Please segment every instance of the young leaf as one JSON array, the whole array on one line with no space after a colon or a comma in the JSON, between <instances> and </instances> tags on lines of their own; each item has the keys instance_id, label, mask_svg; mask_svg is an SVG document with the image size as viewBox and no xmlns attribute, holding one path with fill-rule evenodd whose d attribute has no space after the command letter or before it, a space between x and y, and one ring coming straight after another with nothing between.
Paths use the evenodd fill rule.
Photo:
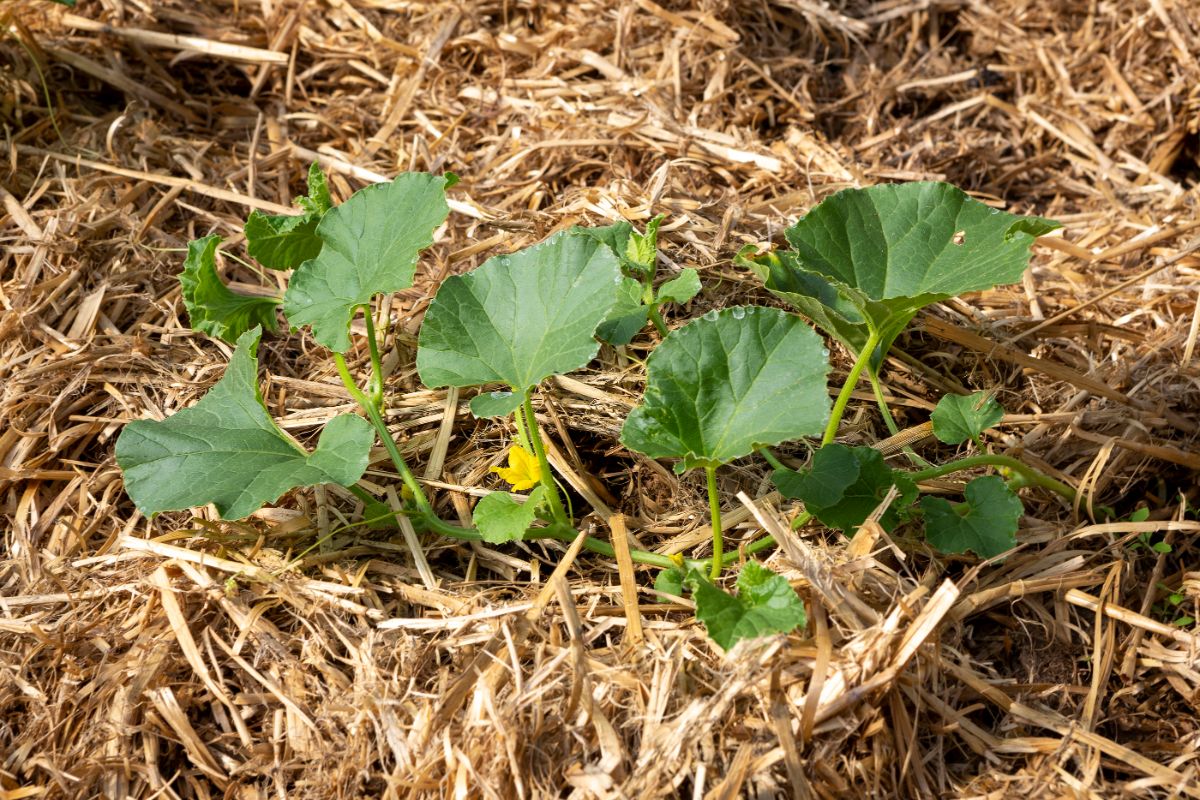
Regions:
<instances>
[{"instance_id":1,"label":"young leaf","mask_svg":"<svg viewBox=\"0 0 1200 800\"><path fill-rule=\"evenodd\" d=\"M679 597L684 596L684 585L686 576L682 569L673 567L659 572L654 585L655 590L661 592ZM667 603L672 602L665 598L659 597L656 602Z\"/></svg>"},{"instance_id":2,"label":"young leaf","mask_svg":"<svg viewBox=\"0 0 1200 800\"><path fill-rule=\"evenodd\" d=\"M665 215L657 215L649 221L644 234L639 234L635 230L631 230L625 253L626 259L635 271L642 275L652 278L657 270L657 234Z\"/></svg>"},{"instance_id":3,"label":"young leaf","mask_svg":"<svg viewBox=\"0 0 1200 800\"><path fill-rule=\"evenodd\" d=\"M483 392L470 400L469 407L473 415L478 418L504 417L514 412L523 403L523 395L509 391Z\"/></svg>"},{"instance_id":4,"label":"young leaf","mask_svg":"<svg viewBox=\"0 0 1200 800\"><path fill-rule=\"evenodd\" d=\"M915 500L918 488L907 476L888 467L879 451L866 446L852 447L831 442L815 452L810 468L801 472L775 471L773 478L783 495L804 501L805 509L827 526L852 534L879 505L894 484L900 493L880 520L884 528L890 531L899 521L901 512Z\"/></svg>"},{"instance_id":5,"label":"young leaf","mask_svg":"<svg viewBox=\"0 0 1200 800\"><path fill-rule=\"evenodd\" d=\"M189 243L183 271L179 277L184 302L192 329L231 342L236 342L244 332L257 325L262 326L273 333L277 330L276 308L281 302L280 298L244 295L231 291L216 273L215 254L223 237L213 234Z\"/></svg>"},{"instance_id":6,"label":"young leaf","mask_svg":"<svg viewBox=\"0 0 1200 800\"><path fill-rule=\"evenodd\" d=\"M508 492L494 492L481 498L473 512L474 522L485 542L496 544L520 540L535 520L537 505L543 500L545 489L539 485L528 496L524 502L519 502Z\"/></svg>"},{"instance_id":7,"label":"young leaf","mask_svg":"<svg viewBox=\"0 0 1200 800\"><path fill-rule=\"evenodd\" d=\"M625 221L620 221L607 226L596 227L574 226L569 230L573 234L587 237L605 246L617 256L623 270L632 271L634 266L628 260L629 243L634 230L633 226Z\"/></svg>"},{"instance_id":8,"label":"young leaf","mask_svg":"<svg viewBox=\"0 0 1200 800\"><path fill-rule=\"evenodd\" d=\"M659 287L656 297L659 303L671 301L681 305L688 302L700 292L701 284L697 271L691 267L682 270L678 276L666 282Z\"/></svg>"},{"instance_id":9,"label":"young leaf","mask_svg":"<svg viewBox=\"0 0 1200 800\"><path fill-rule=\"evenodd\" d=\"M755 270L773 293L792 303L857 354L871 331L877 332L881 344L871 360L875 370L894 339L921 307L956 295L1018 281L1028 263L1030 247L1035 238L1061 226L1056 222L1036 217L1015 216L987 207L948 183L921 183L883 185L845 190L823 201L785 233L794 253L788 256L755 260ZM856 324L849 305L863 321Z\"/></svg>"},{"instance_id":10,"label":"young leaf","mask_svg":"<svg viewBox=\"0 0 1200 800\"><path fill-rule=\"evenodd\" d=\"M318 255L300 265L294 273L284 299L284 312L294 326L311 325L314 339L337 353L350 348L349 327L357 307L368 303L375 294L396 292L411 286L420 251L432 244L434 231L446 218L449 212L445 197L445 177L421 173L406 173L389 182L366 187L324 215L315 231L323 244Z\"/></svg>"},{"instance_id":11,"label":"young leaf","mask_svg":"<svg viewBox=\"0 0 1200 800\"><path fill-rule=\"evenodd\" d=\"M294 201L306 211L301 215L269 215L256 211L252 212L244 227L248 253L266 267L281 270L292 269L321 252L322 243L315 231L323 215L332 208L332 200L325 177L318 164L314 162L310 167L308 177L308 196L301 196Z\"/></svg>"},{"instance_id":12,"label":"young leaf","mask_svg":"<svg viewBox=\"0 0 1200 800\"><path fill-rule=\"evenodd\" d=\"M242 519L293 488L328 483L351 485L364 473L374 435L371 425L356 415L342 415L331 420L322 431L316 451L308 453L278 428L266 411L258 388L256 351L262 331L257 327L242 335L224 376L196 405L179 411L164 421L138 420L125 425L116 443L116 459L123 472L127 493L146 516L213 503L223 519Z\"/></svg>"},{"instance_id":13,"label":"young leaf","mask_svg":"<svg viewBox=\"0 0 1200 800\"><path fill-rule=\"evenodd\" d=\"M741 640L777 633L787 633L807 623L803 604L786 579L753 561L747 561L737 580L738 595L733 597L718 588L697 570L692 570L688 577L696 605L696 618L704 623L710 637L727 652Z\"/></svg>"},{"instance_id":14,"label":"young leaf","mask_svg":"<svg viewBox=\"0 0 1200 800\"><path fill-rule=\"evenodd\" d=\"M643 287L637 280L623 276L617 290L617 301L607 317L597 328L596 337L615 346L627 345L647 323L650 307L643 303Z\"/></svg>"},{"instance_id":15,"label":"young leaf","mask_svg":"<svg viewBox=\"0 0 1200 800\"><path fill-rule=\"evenodd\" d=\"M551 375L568 372L586 365L600 348L592 335L616 302L614 287L621 275L613 252L591 238L561 232L542 243L510 255L496 256L466 275L449 277L443 282L425 316L418 340L417 369L423 383L430 387L452 386L467 387L501 382L521 394Z\"/></svg>"},{"instance_id":16,"label":"young leaf","mask_svg":"<svg viewBox=\"0 0 1200 800\"><path fill-rule=\"evenodd\" d=\"M675 457L684 459L682 467L716 466L751 453L756 445L768 445L820 433L829 414L830 404L825 382L829 367L821 338L798 317L777 309L761 307L735 307L703 317L671 332L648 359L647 385L642 404L630 412L620 438L624 445L654 458Z\"/></svg>"},{"instance_id":17,"label":"young leaf","mask_svg":"<svg viewBox=\"0 0 1200 800\"><path fill-rule=\"evenodd\" d=\"M964 553L970 551L983 558L992 558L1016 546L1015 535L1023 509L1022 502L998 476L984 476L971 481L965 489L966 509L957 509L943 498L930 496L922 497L921 504L926 526L926 538L935 548L944 553Z\"/></svg>"},{"instance_id":18,"label":"young leaf","mask_svg":"<svg viewBox=\"0 0 1200 800\"><path fill-rule=\"evenodd\" d=\"M947 444L956 445L969 440L977 441L982 432L1000 422L1004 415L1004 409L986 392L977 392L968 396L952 395L945 395L940 399L931 415L933 431L937 439Z\"/></svg>"}]
</instances>

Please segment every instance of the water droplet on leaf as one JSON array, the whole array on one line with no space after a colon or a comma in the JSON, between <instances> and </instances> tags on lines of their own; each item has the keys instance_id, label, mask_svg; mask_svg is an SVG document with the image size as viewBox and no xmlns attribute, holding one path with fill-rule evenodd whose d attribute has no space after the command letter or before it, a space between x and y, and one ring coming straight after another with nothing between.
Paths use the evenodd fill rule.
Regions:
<instances>
[{"instance_id":1,"label":"water droplet on leaf","mask_svg":"<svg viewBox=\"0 0 1200 800\"><path fill-rule=\"evenodd\" d=\"M742 320L745 316L746 310L742 307L735 307L731 310L731 314L734 319Z\"/></svg>"}]
</instances>

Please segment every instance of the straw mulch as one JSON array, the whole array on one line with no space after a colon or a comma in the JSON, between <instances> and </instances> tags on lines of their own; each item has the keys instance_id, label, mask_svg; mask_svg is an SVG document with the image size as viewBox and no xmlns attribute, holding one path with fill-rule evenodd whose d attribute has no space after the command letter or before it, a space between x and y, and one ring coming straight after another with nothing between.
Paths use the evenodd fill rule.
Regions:
<instances>
[{"instance_id":1,"label":"straw mulch","mask_svg":"<svg viewBox=\"0 0 1200 800\"><path fill-rule=\"evenodd\" d=\"M0 573L0 797L334 798L351 797L1200 797L1200 633L1174 621L1197 614L1197 269L1200 132L1200 6L1186 0L1045 3L1032 0L703 0L418 2L414 0L84 1L73 11L35 0L0 5L0 305L0 483L4 544ZM356 499L338 487L296 492L243 523L218 522L209 509L145 520L125 497L111 447L124 421L166 415L196 400L222 373L230 348L189 331L176 280L186 240L217 231L235 256L248 210L286 208L313 158L324 164L338 197L407 169L457 172L452 219L426 257L416 287L390 300L390 423L448 516L467 516L513 431L471 419L460 397L421 389L413 370L414 333L439 279L572 224L668 213L664 270L697 266L707 288L670 323L734 302L773 302L731 259L743 243L774 241L796 215L841 187L910 179L947 179L1000 206L1063 220L1066 234L1040 244L1024 284L935 306L902 337L885 377L902 426L917 430L942 391L995 387L1009 415L987 441L1082 488L1080 509L1028 489L1020 549L1000 564L937 556L918 540L892 541L870 524L851 542L810 526L769 557L807 600L809 628L721 654L683 606L657 603L650 572L551 544L490 548L364 528ZM545 387L538 407L589 530L664 552L703 553L707 535L703 485L620 449L615 434L640 391L642 343ZM289 432L308 442L324 420L352 408L321 348L296 332L263 343L267 404ZM723 470L724 523L735 546L786 517L757 460ZM886 435L866 392L847 419L849 440L876 443ZM1088 514L1097 505L1152 511L1145 522L1106 522ZM383 494L399 485L381 452L366 479ZM253 286L276 283L226 258L229 279ZM847 361L835 350L835 386Z\"/></svg>"}]
</instances>

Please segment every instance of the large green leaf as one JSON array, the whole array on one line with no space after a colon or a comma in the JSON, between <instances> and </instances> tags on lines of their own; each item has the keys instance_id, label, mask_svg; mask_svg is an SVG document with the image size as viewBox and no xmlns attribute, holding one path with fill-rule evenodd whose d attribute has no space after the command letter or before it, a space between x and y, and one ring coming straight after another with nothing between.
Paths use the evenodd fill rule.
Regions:
<instances>
[{"instance_id":1,"label":"large green leaf","mask_svg":"<svg viewBox=\"0 0 1200 800\"><path fill-rule=\"evenodd\" d=\"M965 553L970 551L984 558L991 558L1007 551L1016 545L1015 535L1023 509L1022 502L1000 477L984 476L971 481L965 489L966 503L958 507L939 497L927 496L922 498L921 505L925 520L927 540L940 551L946 553Z\"/></svg>"},{"instance_id":2,"label":"large green leaf","mask_svg":"<svg viewBox=\"0 0 1200 800\"><path fill-rule=\"evenodd\" d=\"M1044 218L1009 215L973 199L956 187L945 183L919 182L845 190L823 201L785 233L794 251L775 258L756 259L755 269L770 291L793 304L854 351L859 353L871 330L877 333L881 344L871 360L876 369L891 343L921 307L956 295L1018 281L1028 263L1030 246L1037 237L1061 226Z\"/></svg>"},{"instance_id":3,"label":"large green leaf","mask_svg":"<svg viewBox=\"0 0 1200 800\"><path fill-rule=\"evenodd\" d=\"M787 633L806 624L804 605L786 579L753 561L747 561L737 579L738 595L734 597L719 589L697 570L691 570L688 579L696 605L696 618L704 623L710 637L726 651L742 640L777 633Z\"/></svg>"},{"instance_id":4,"label":"large green leaf","mask_svg":"<svg viewBox=\"0 0 1200 800\"><path fill-rule=\"evenodd\" d=\"M125 425L116 443L116 459L124 474L126 491L145 515L214 503L223 519L241 519L293 488L324 483L353 484L364 473L375 432L364 419L351 415L337 416L323 428L316 450L309 454L275 425L265 408L258 388L256 351L262 330L255 328L242 335L224 376L196 405L179 411L164 421L138 420Z\"/></svg>"},{"instance_id":5,"label":"large green leaf","mask_svg":"<svg viewBox=\"0 0 1200 800\"><path fill-rule=\"evenodd\" d=\"M831 408L825 381L830 365L821 339L801 318L778 309L759 307L735 307L705 316L671 332L648 360L647 386L642 403L629 414L620 437L625 446L655 458L674 457L685 459L681 467L716 466L751 453L756 445L768 445L821 433Z\"/></svg>"},{"instance_id":6,"label":"large green leaf","mask_svg":"<svg viewBox=\"0 0 1200 800\"><path fill-rule=\"evenodd\" d=\"M418 340L417 366L422 382L429 387L453 386L466 387L502 382L520 394L552 375L568 372L586 365L599 351L593 334L616 302L616 284L622 278L614 253L594 239L562 232L539 244L510 255L493 257L471 273L446 279L427 310Z\"/></svg>"},{"instance_id":7,"label":"large green leaf","mask_svg":"<svg viewBox=\"0 0 1200 800\"><path fill-rule=\"evenodd\" d=\"M319 254L323 243L315 231L322 218L332 207L332 200L325 177L318 164L314 162L310 167L308 175L308 194L295 200L306 212L300 215L268 215L258 211L251 212L244 227L248 253L266 267L281 270L292 269Z\"/></svg>"},{"instance_id":8,"label":"large green leaf","mask_svg":"<svg viewBox=\"0 0 1200 800\"><path fill-rule=\"evenodd\" d=\"M273 332L277 330L276 310L281 300L275 297L249 296L234 292L227 287L216 272L215 255L223 237L214 234L189 242L183 271L179 276L183 299L192 329L234 343L243 333L256 325L260 325Z\"/></svg>"},{"instance_id":9,"label":"large green leaf","mask_svg":"<svg viewBox=\"0 0 1200 800\"><path fill-rule=\"evenodd\" d=\"M867 446L854 447L833 443L821 447L814 455L810 468L799 472L777 470L772 477L783 495L804 501L805 510L826 525L852 534L879 505L893 486L897 487L899 494L880 520L884 528L890 531L899 521L903 511L915 500L917 493L916 485L904 474L888 467L879 451Z\"/></svg>"},{"instance_id":10,"label":"large green leaf","mask_svg":"<svg viewBox=\"0 0 1200 800\"><path fill-rule=\"evenodd\" d=\"M399 291L411 286L419 253L433 242L433 232L446 218L449 212L445 197L445 177L421 173L406 173L389 182L366 187L324 215L315 231L324 245L317 256L301 264L294 273L284 299L284 312L293 325L311 324L314 339L338 353L350 348L349 327L356 307L369 303L373 295Z\"/></svg>"},{"instance_id":11,"label":"large green leaf","mask_svg":"<svg viewBox=\"0 0 1200 800\"><path fill-rule=\"evenodd\" d=\"M967 396L946 395L941 398L931 415L931 419L934 435L941 441L948 444L960 444L969 440L977 441L982 432L1000 422L1004 415L1004 410L989 393L977 392Z\"/></svg>"}]
</instances>

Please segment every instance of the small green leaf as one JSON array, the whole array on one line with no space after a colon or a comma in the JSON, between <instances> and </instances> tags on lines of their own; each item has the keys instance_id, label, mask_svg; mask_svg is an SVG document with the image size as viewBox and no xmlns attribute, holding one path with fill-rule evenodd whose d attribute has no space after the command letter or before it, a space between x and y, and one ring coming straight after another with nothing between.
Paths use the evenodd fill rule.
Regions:
<instances>
[{"instance_id":1,"label":"small green leaf","mask_svg":"<svg viewBox=\"0 0 1200 800\"><path fill-rule=\"evenodd\" d=\"M681 305L687 303L699 293L702 287L697 271L691 267L682 270L678 276L660 286L657 295L657 299L659 303L671 301Z\"/></svg>"},{"instance_id":2,"label":"small green leaf","mask_svg":"<svg viewBox=\"0 0 1200 800\"><path fill-rule=\"evenodd\" d=\"M986 392L977 392L968 396L954 395L943 395L931 415L934 435L945 444L957 445L969 440L977 441L982 432L1000 422L1004 415L1004 409Z\"/></svg>"},{"instance_id":3,"label":"small green leaf","mask_svg":"<svg viewBox=\"0 0 1200 800\"><path fill-rule=\"evenodd\" d=\"M792 304L857 354L873 330L882 341L870 363L876 371L892 342L922 306L958 295L1018 281L1028 263L1030 246L1037 237L1061 226L1057 222L1036 217L1015 216L985 206L950 184L918 182L844 190L823 201L785 233L793 252L753 259L750 265L771 291Z\"/></svg>"},{"instance_id":4,"label":"small green leaf","mask_svg":"<svg viewBox=\"0 0 1200 800\"><path fill-rule=\"evenodd\" d=\"M497 544L521 540L535 519L537 506L544 499L545 487L538 485L523 502L519 502L514 496L506 492L494 492L483 497L476 505L473 514L475 524L486 543Z\"/></svg>"},{"instance_id":5,"label":"small green leaf","mask_svg":"<svg viewBox=\"0 0 1200 800\"><path fill-rule=\"evenodd\" d=\"M610 225L597 227L574 226L569 230L573 234L587 237L607 247L619 260L623 269L629 270L631 265L628 261L628 249L631 236L634 230L633 226L626 221L619 221Z\"/></svg>"},{"instance_id":6,"label":"small green leaf","mask_svg":"<svg viewBox=\"0 0 1200 800\"><path fill-rule=\"evenodd\" d=\"M293 488L332 482L346 486L358 480L365 471L374 434L370 424L356 415L335 416L322 431L316 450L310 454L280 430L265 410L258 387L256 351L262 331L257 327L242 335L224 376L196 405L179 411L164 421L138 420L125 425L116 443L116 459L123 472L127 493L146 516L213 503L223 519L242 519Z\"/></svg>"},{"instance_id":7,"label":"small green leaf","mask_svg":"<svg viewBox=\"0 0 1200 800\"><path fill-rule=\"evenodd\" d=\"M281 302L280 298L244 295L231 291L216 273L215 254L223 237L214 234L189 242L183 271L179 277L184 302L192 329L231 342L236 342L243 333L259 324L274 333L277 329L276 309Z\"/></svg>"},{"instance_id":8,"label":"small green leaf","mask_svg":"<svg viewBox=\"0 0 1200 800\"><path fill-rule=\"evenodd\" d=\"M369 303L375 294L396 292L411 286L419 253L433 242L433 232L448 216L443 177L420 173L404 173L392 181L366 187L324 215L315 232L323 244L319 254L296 268L284 299L284 312L294 326L311 325L314 339L340 354L350 348L349 327L357 307Z\"/></svg>"},{"instance_id":9,"label":"small green leaf","mask_svg":"<svg viewBox=\"0 0 1200 800\"><path fill-rule=\"evenodd\" d=\"M983 558L992 558L1016 547L1016 533L1023 510L1022 502L998 476L984 476L971 481L965 489L965 508L956 508L943 498L929 496L923 497L920 504L925 518L927 540L942 553L965 553L970 551Z\"/></svg>"},{"instance_id":10,"label":"small green leaf","mask_svg":"<svg viewBox=\"0 0 1200 800\"><path fill-rule=\"evenodd\" d=\"M292 269L319 254L323 243L315 231L321 219L332 207L332 200L325 177L315 161L310 167L308 175L308 196L300 196L294 201L306 212L301 215L269 215L256 211L252 212L244 227L248 253L266 267L281 270Z\"/></svg>"},{"instance_id":11,"label":"small green leaf","mask_svg":"<svg viewBox=\"0 0 1200 800\"><path fill-rule=\"evenodd\" d=\"M704 623L709 635L726 652L742 640L777 633L789 633L807 622L803 604L786 579L753 561L748 561L737 578L738 595L734 597L719 589L697 570L692 570L687 579L693 591L697 619Z\"/></svg>"},{"instance_id":12,"label":"small green leaf","mask_svg":"<svg viewBox=\"0 0 1200 800\"><path fill-rule=\"evenodd\" d=\"M1154 543L1151 547L1152 550L1160 554L1170 554L1173 550L1172 546L1169 543L1160 541L1161 542Z\"/></svg>"},{"instance_id":13,"label":"small green leaf","mask_svg":"<svg viewBox=\"0 0 1200 800\"><path fill-rule=\"evenodd\" d=\"M684 596L684 585L687 577L682 568L673 568L661 570L655 580L654 587L656 591L679 597ZM656 602L665 603L673 602L665 598L659 597Z\"/></svg>"},{"instance_id":14,"label":"small green leaf","mask_svg":"<svg viewBox=\"0 0 1200 800\"><path fill-rule=\"evenodd\" d=\"M597 327L596 336L602 340L615 346L627 345L647 323L650 307L643 303L643 287L637 280L623 276L617 288L617 301L607 318Z\"/></svg>"},{"instance_id":15,"label":"small green leaf","mask_svg":"<svg viewBox=\"0 0 1200 800\"><path fill-rule=\"evenodd\" d=\"M1150 514L1150 509L1144 506L1137 509L1129 515L1129 521L1136 522L1142 522L1148 519Z\"/></svg>"},{"instance_id":16,"label":"small green leaf","mask_svg":"<svg viewBox=\"0 0 1200 800\"><path fill-rule=\"evenodd\" d=\"M397 527L397 521L395 513L389 504L376 500L366 504L363 513L363 518L366 522L367 530L389 530Z\"/></svg>"},{"instance_id":17,"label":"small green leaf","mask_svg":"<svg viewBox=\"0 0 1200 800\"><path fill-rule=\"evenodd\" d=\"M494 391L482 393L471 399L469 406L473 415L478 418L490 418L507 416L520 407L523 401L523 395L509 391Z\"/></svg>"},{"instance_id":18,"label":"small green leaf","mask_svg":"<svg viewBox=\"0 0 1200 800\"><path fill-rule=\"evenodd\" d=\"M469 274L446 278L428 309L419 335L417 366L422 382L428 387L455 386L463 387L502 383L521 393L552 375L568 372L588 364L600 348L593 335L616 301L615 285L620 279L619 264L609 249L590 238L562 232L535 246L507 255L494 257Z\"/></svg>"},{"instance_id":19,"label":"small green leaf","mask_svg":"<svg viewBox=\"0 0 1200 800\"><path fill-rule=\"evenodd\" d=\"M657 234L665 215L657 215L649 221L644 234L639 234L635 230L631 230L625 253L626 259L638 273L650 278L654 276L657 266Z\"/></svg>"},{"instance_id":20,"label":"small green leaf","mask_svg":"<svg viewBox=\"0 0 1200 800\"><path fill-rule=\"evenodd\" d=\"M889 532L901 520L901 512L914 501L917 495L917 487L905 474L888 468L879 450L866 446L854 447L832 443L824 446L815 453L810 468L799 473L788 471L782 477L777 470L772 476L784 496L802 500L806 510L827 526L852 534L879 505L893 486L897 487L899 494L879 521Z\"/></svg>"},{"instance_id":21,"label":"small green leaf","mask_svg":"<svg viewBox=\"0 0 1200 800\"><path fill-rule=\"evenodd\" d=\"M620 437L624 445L654 458L675 457L684 459L682 467L716 466L751 453L756 445L769 445L822 432L831 405L826 388L828 362L821 338L798 317L780 310L762 307L734 307L701 318L671 332L647 360L647 388L641 404L628 416Z\"/></svg>"}]
</instances>

